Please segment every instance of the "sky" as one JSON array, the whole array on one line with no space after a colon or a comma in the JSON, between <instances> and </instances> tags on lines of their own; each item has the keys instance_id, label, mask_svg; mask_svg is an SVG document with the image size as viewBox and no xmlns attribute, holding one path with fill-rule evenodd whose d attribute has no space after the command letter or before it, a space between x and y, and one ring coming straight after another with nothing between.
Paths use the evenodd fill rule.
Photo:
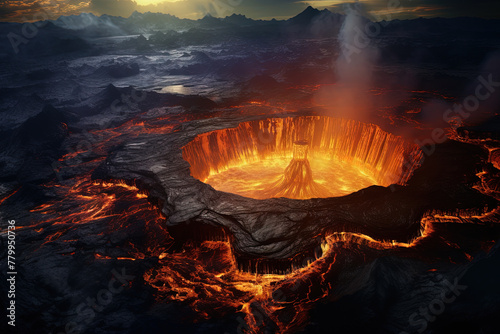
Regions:
<instances>
[{"instance_id":1,"label":"sky","mask_svg":"<svg viewBox=\"0 0 500 334\"><path fill-rule=\"evenodd\" d=\"M255 19L286 19L296 15L310 5L319 9L326 8L334 12L343 12L346 1L326 0L305 1L301 0L0 0L0 21L15 21L19 22L34 21L45 19L55 19L62 15L72 15L89 12L99 15L106 14L127 17L134 11L145 12L149 11L167 13L183 18L198 19L208 14L217 17L225 17L234 13L242 14ZM454 17L469 16L487 18L500 18L500 0L359 0L365 7L372 17L379 20L404 19L409 19L421 17Z\"/></svg>"}]
</instances>

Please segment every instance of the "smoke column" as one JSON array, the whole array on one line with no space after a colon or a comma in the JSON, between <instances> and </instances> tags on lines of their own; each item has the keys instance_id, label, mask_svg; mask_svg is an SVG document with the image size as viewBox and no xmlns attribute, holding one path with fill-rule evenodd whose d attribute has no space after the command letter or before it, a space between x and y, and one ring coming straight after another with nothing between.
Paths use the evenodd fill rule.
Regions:
<instances>
[{"instance_id":1,"label":"smoke column","mask_svg":"<svg viewBox=\"0 0 500 334\"><path fill-rule=\"evenodd\" d=\"M374 68L378 57L378 50L373 46L369 37L370 33L370 21L363 15L364 11L361 3L357 2L353 4L346 5L345 10L346 16L338 36L339 48L339 53L338 57L334 62L336 78L336 85L327 92L323 92L319 98L321 103L327 105L331 111L331 116L337 117L352 118L369 121L373 105L370 92Z\"/></svg>"}]
</instances>

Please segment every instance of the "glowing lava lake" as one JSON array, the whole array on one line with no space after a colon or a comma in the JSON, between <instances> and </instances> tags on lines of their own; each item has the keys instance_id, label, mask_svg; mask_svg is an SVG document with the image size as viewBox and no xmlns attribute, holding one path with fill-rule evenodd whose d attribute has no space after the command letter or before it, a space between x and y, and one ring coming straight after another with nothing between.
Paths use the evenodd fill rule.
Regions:
<instances>
[{"instance_id":1,"label":"glowing lava lake","mask_svg":"<svg viewBox=\"0 0 500 334\"><path fill-rule=\"evenodd\" d=\"M373 185L388 186L392 184L404 184L418 165L421 158L421 151L417 146L405 142L402 138L386 132L376 125L362 123L357 121L320 116L303 116L299 117L274 118L240 123L237 127L213 131L199 135L183 148L183 158L190 163L192 176L210 185L217 190L257 199L280 197L296 199L322 198L343 196Z\"/></svg>"}]
</instances>

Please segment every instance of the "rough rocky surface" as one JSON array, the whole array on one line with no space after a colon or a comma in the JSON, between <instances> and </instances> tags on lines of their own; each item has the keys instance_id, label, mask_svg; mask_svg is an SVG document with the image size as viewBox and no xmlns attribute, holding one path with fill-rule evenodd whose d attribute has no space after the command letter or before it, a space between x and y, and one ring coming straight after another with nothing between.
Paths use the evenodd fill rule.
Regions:
<instances>
[{"instance_id":1,"label":"rough rocky surface","mask_svg":"<svg viewBox=\"0 0 500 334\"><path fill-rule=\"evenodd\" d=\"M345 197L324 199L294 200L284 198L261 200L256 200L218 191L191 176L188 163L182 158L182 147L194 139L196 135L218 129L234 127L249 118L230 117L222 119L218 118L184 123L179 131L167 135L143 136L129 142L111 154L107 160L93 174L94 179L111 179L133 181L141 185L160 206L167 219L167 226L184 225L198 223L220 226L230 232L235 249L243 256L277 259L285 259L319 245L326 232L352 232L365 234L379 240L392 240L407 242L419 235L424 214L432 210L448 212L457 210L479 212L496 208L496 200L484 195L469 186L477 180L475 172L487 159L487 155L476 146L454 142L445 143L436 149L436 153L425 160L423 165L408 182L408 186L371 187ZM460 159L460 166L454 163Z\"/></svg>"}]
</instances>

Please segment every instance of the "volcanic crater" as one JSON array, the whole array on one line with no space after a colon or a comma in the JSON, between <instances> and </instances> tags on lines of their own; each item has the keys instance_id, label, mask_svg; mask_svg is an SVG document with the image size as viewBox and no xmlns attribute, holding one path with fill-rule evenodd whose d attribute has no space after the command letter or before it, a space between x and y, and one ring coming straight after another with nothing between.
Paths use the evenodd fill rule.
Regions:
<instances>
[{"instance_id":1,"label":"volcanic crater","mask_svg":"<svg viewBox=\"0 0 500 334\"><path fill-rule=\"evenodd\" d=\"M425 235L427 212L451 212L460 211L478 215L495 207L496 201L472 188L471 180L477 181L476 171L488 156L477 146L456 142L438 145L435 154L425 158L418 147L373 125L351 120L337 119L305 112L266 118L259 116L232 116L198 120L184 123L174 133L143 135L115 150L93 175L93 179L130 181L148 192L150 200L158 206L166 217L166 224L176 240L229 238L240 270L264 273L270 272L283 273L305 265L306 259L321 257L321 246L327 237L357 238L362 242L373 240L388 244L408 245ZM286 178L292 167L299 164L295 173L295 179ZM464 156L469 157L457 167L453 160ZM357 179L348 186L354 175ZM252 187L252 183L262 186Z\"/></svg>"}]
</instances>

